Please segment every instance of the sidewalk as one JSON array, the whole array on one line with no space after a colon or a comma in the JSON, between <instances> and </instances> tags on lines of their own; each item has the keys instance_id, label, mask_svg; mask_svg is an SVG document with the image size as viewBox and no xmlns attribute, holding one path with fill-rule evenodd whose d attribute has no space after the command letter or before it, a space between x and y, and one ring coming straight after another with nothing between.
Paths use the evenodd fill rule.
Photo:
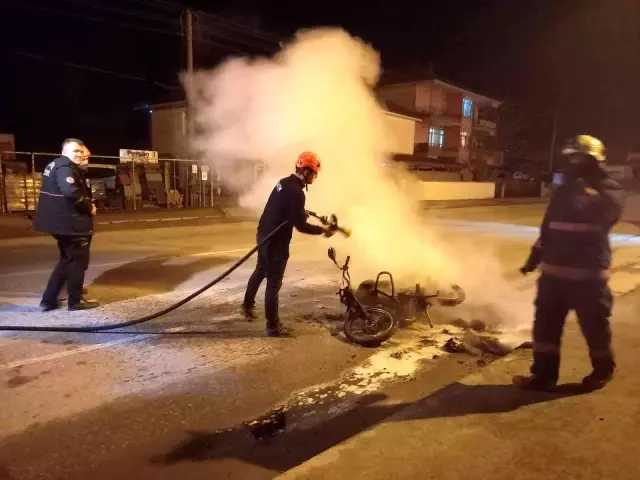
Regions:
<instances>
[{"instance_id":1,"label":"sidewalk","mask_svg":"<svg viewBox=\"0 0 640 480\"><path fill-rule=\"evenodd\" d=\"M500 480L534 480L607 479L630 480L640 478L640 458L637 445L639 412L640 380L635 369L640 338L634 318L640 303L640 295L633 294L620 302L614 322L614 330L618 367L618 373L614 381L601 391L585 394L568 385L556 393L525 392L511 386L511 375L527 373L530 363L531 351L520 350L491 364L480 373L469 376L409 406L370 429L328 450L278 477L282 480L319 479L334 480L364 478L373 479ZM575 321L570 319L566 327L561 377L563 382L578 382L590 369L586 348Z\"/></svg>"}]
</instances>

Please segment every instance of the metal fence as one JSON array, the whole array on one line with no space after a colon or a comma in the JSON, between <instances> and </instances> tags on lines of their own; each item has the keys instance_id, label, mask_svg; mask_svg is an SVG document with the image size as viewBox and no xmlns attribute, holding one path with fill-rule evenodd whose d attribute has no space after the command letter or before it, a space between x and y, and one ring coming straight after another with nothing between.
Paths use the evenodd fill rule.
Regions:
<instances>
[{"instance_id":1,"label":"metal fence","mask_svg":"<svg viewBox=\"0 0 640 480\"><path fill-rule=\"evenodd\" d=\"M151 162L132 157L92 155L89 162L88 175L89 182L97 208L104 211L139 211L144 209L173 208L204 208L233 203L234 197L232 193L227 191L221 181L220 176L210 164L189 159L167 158L160 158ZM43 171L49 163L61 154L30 152L11 152L0 154L0 203L2 213L25 212L36 211Z\"/></svg>"}]
</instances>

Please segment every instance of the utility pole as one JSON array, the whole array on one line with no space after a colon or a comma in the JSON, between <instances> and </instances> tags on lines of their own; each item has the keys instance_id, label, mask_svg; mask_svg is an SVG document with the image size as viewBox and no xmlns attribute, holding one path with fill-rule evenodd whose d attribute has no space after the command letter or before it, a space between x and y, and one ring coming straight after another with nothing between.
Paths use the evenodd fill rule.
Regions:
<instances>
[{"instance_id":1,"label":"utility pole","mask_svg":"<svg viewBox=\"0 0 640 480\"><path fill-rule=\"evenodd\" d=\"M553 127L549 155L550 160L549 161L549 173L553 173L554 159L556 142L558 125L559 121L559 112L555 109L553 117Z\"/></svg>"},{"instance_id":2,"label":"utility pole","mask_svg":"<svg viewBox=\"0 0 640 480\"><path fill-rule=\"evenodd\" d=\"M191 153L191 148L194 131L193 110L189 96L193 94L192 93L194 67L193 56L193 17L191 9L186 9L186 16L187 42L187 93L186 97L187 103L187 133L186 144L187 158L189 158ZM185 197L186 207L191 204L189 196L190 192L190 181L192 174L190 162L187 162L187 168L186 177L187 179L185 191Z\"/></svg>"},{"instance_id":3,"label":"utility pole","mask_svg":"<svg viewBox=\"0 0 640 480\"><path fill-rule=\"evenodd\" d=\"M187 71L188 77L187 81L188 93L192 93L192 86L194 69L193 48L193 15L191 9L187 9L186 12L187 36ZM193 132L193 114L191 104L187 95L187 134L189 142L190 143Z\"/></svg>"}]
</instances>

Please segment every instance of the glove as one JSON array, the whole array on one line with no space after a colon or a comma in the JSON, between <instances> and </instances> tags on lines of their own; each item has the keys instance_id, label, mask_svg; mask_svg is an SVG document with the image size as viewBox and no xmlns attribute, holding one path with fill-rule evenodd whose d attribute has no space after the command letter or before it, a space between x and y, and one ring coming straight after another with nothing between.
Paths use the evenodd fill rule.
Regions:
<instances>
[{"instance_id":1,"label":"glove","mask_svg":"<svg viewBox=\"0 0 640 480\"><path fill-rule=\"evenodd\" d=\"M528 274L534 271L535 269L535 267L532 268L530 265L525 265L519 269L521 274L526 276Z\"/></svg>"}]
</instances>

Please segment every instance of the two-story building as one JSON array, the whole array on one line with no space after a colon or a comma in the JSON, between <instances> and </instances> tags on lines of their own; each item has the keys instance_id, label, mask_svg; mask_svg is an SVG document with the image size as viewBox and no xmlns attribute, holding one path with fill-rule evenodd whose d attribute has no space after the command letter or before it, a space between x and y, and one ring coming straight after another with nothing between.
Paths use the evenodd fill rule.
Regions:
<instances>
[{"instance_id":1,"label":"two-story building","mask_svg":"<svg viewBox=\"0 0 640 480\"><path fill-rule=\"evenodd\" d=\"M189 158L187 135L187 104L183 101L166 103L150 106L151 124L151 149L159 153L160 158ZM386 109L385 114L385 128L387 136L387 152L391 154L410 155L414 153L415 144L416 124L421 120L407 114L401 109Z\"/></svg>"},{"instance_id":2,"label":"two-story building","mask_svg":"<svg viewBox=\"0 0 640 480\"><path fill-rule=\"evenodd\" d=\"M421 120L415 124L415 157L412 162L449 162L454 162L468 165L480 178L490 167L500 167L503 162L503 155L497 144L497 133L500 102L490 98L441 80L431 78L422 80L381 83L377 90L377 95L381 102L389 109L401 108L411 116Z\"/></svg>"}]
</instances>

